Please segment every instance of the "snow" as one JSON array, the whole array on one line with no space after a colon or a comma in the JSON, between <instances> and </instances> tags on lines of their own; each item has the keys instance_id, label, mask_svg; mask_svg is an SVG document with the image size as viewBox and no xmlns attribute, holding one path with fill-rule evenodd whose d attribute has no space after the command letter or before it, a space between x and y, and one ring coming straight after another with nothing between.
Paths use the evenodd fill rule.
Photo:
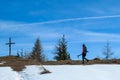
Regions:
<instances>
[{"instance_id":1,"label":"snow","mask_svg":"<svg viewBox=\"0 0 120 80\"><path fill-rule=\"evenodd\" d=\"M40 65L36 65L26 66L26 67L23 71L19 72L14 71L9 67L0 67L0 80L120 80L120 70L119 72L120 68L120 65L114 64L115 65L111 64L113 65L49 65L43 66L48 70L52 72L53 73L46 74L42 74L41 76L40 71L41 73L42 69Z\"/></svg>"},{"instance_id":2,"label":"snow","mask_svg":"<svg viewBox=\"0 0 120 80\"><path fill-rule=\"evenodd\" d=\"M19 74L15 71L14 71L9 67L0 67L0 80L21 80L21 78Z\"/></svg>"}]
</instances>

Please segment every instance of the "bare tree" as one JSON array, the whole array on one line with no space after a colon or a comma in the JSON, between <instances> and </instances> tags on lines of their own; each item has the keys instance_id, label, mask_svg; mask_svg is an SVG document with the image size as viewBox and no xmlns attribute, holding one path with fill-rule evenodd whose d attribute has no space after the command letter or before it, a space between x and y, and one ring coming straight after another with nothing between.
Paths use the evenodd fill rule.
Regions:
<instances>
[{"instance_id":1,"label":"bare tree","mask_svg":"<svg viewBox=\"0 0 120 80\"><path fill-rule=\"evenodd\" d=\"M115 53L111 52L111 49L109 41L108 40L105 46L104 45L103 55L105 55L105 59L108 60L110 57L111 59L111 56Z\"/></svg>"}]
</instances>

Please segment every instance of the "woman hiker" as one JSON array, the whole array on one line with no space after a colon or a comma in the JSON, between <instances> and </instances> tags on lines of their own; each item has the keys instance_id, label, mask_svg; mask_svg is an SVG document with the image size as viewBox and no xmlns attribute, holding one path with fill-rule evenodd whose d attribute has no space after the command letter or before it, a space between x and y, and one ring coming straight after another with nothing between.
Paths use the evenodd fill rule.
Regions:
<instances>
[{"instance_id":1,"label":"woman hiker","mask_svg":"<svg viewBox=\"0 0 120 80\"><path fill-rule=\"evenodd\" d=\"M82 62L84 65L84 60L86 60L88 62L89 61L86 57L87 51L88 53L86 45L84 43L82 46L82 54L76 56L79 58L79 56L83 55L82 56Z\"/></svg>"},{"instance_id":2,"label":"woman hiker","mask_svg":"<svg viewBox=\"0 0 120 80\"><path fill-rule=\"evenodd\" d=\"M84 43L82 46L82 62L84 65L84 60L86 60L88 62L89 61L86 57L86 53L88 52L87 49L86 45Z\"/></svg>"}]
</instances>

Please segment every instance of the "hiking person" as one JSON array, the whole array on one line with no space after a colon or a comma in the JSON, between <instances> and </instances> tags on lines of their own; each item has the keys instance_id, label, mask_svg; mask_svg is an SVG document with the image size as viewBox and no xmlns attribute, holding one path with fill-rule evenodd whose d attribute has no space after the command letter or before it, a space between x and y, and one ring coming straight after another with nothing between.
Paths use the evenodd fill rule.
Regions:
<instances>
[{"instance_id":1,"label":"hiking person","mask_svg":"<svg viewBox=\"0 0 120 80\"><path fill-rule=\"evenodd\" d=\"M88 52L87 49L86 45L84 43L82 46L82 55L81 53L82 57L82 62L84 65L84 59L88 62L89 61L86 57L86 53Z\"/></svg>"}]
</instances>

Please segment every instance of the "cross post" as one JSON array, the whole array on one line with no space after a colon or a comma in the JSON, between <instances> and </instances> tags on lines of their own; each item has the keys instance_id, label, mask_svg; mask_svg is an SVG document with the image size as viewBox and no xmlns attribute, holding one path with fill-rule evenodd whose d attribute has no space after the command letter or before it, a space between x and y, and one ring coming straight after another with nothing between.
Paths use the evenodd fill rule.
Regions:
<instances>
[{"instance_id":1,"label":"cross post","mask_svg":"<svg viewBox=\"0 0 120 80\"><path fill-rule=\"evenodd\" d=\"M14 44L15 44L15 43L11 41L11 37L9 38L9 42L5 44L9 46L9 56L11 56L11 45Z\"/></svg>"}]
</instances>

